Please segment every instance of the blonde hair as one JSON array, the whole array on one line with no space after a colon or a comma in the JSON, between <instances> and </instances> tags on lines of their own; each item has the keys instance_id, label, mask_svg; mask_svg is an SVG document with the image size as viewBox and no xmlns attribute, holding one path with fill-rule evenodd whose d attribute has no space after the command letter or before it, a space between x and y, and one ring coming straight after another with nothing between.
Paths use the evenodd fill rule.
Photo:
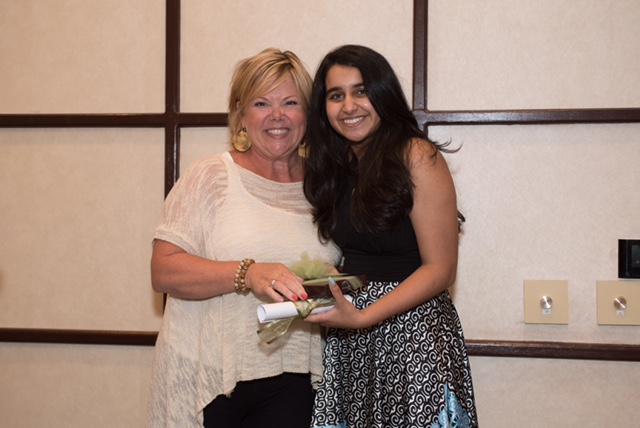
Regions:
<instances>
[{"instance_id":1,"label":"blonde hair","mask_svg":"<svg viewBox=\"0 0 640 428\"><path fill-rule=\"evenodd\" d=\"M241 130L242 111L250 101L273 90L289 77L292 78L300 96L303 108L306 114L309 105L312 83L312 79L302 62L293 52L280 50L273 48L268 48L256 55L240 61L236 66L232 77L228 108L229 108L228 126L231 139Z\"/></svg>"}]
</instances>

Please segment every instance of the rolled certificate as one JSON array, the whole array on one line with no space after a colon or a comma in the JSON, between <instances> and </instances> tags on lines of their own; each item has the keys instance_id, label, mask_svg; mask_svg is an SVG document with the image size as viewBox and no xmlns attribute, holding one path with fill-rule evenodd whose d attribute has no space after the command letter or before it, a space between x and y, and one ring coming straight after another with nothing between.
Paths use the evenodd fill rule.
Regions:
<instances>
[{"instance_id":1,"label":"rolled certificate","mask_svg":"<svg viewBox=\"0 0 640 428\"><path fill-rule=\"evenodd\" d=\"M264 323L280 319L294 317L299 315L298 311L294 302L288 301L287 302L266 304L258 306L257 311L259 322ZM314 309L311 314L327 311L334 307L332 306L322 306ZM345 295L346 299L351 302L353 298L349 295Z\"/></svg>"}]
</instances>

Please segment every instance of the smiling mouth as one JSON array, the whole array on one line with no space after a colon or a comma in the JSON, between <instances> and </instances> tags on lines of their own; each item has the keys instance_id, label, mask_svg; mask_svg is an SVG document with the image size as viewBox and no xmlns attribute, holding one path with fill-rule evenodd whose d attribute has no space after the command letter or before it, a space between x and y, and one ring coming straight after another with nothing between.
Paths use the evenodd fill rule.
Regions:
<instances>
[{"instance_id":1,"label":"smiling mouth","mask_svg":"<svg viewBox=\"0 0 640 428\"><path fill-rule=\"evenodd\" d=\"M279 136L284 135L289 133L289 129L282 128L280 129L272 129L266 130L266 133L270 135Z\"/></svg>"},{"instance_id":2,"label":"smiling mouth","mask_svg":"<svg viewBox=\"0 0 640 428\"><path fill-rule=\"evenodd\" d=\"M342 119L342 121L347 125L354 125L359 123L364 120L364 118L363 116L359 116L361 117Z\"/></svg>"}]
</instances>

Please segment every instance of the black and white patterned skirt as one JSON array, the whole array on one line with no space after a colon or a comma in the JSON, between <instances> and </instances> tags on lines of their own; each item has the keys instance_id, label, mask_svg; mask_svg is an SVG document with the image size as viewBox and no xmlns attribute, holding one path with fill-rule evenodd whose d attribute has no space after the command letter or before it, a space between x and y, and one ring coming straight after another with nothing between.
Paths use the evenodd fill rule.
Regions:
<instances>
[{"instance_id":1,"label":"black and white patterned skirt","mask_svg":"<svg viewBox=\"0 0 640 428\"><path fill-rule=\"evenodd\" d=\"M417 427L434 428L467 428L478 427L471 375L461 324L447 290L429 301L411 310L386 320L380 324L366 329L357 330L329 329L323 360L324 376L317 389L312 427L371 428ZM370 282L365 291L354 298L353 304L361 310L396 287L398 283Z\"/></svg>"}]
</instances>

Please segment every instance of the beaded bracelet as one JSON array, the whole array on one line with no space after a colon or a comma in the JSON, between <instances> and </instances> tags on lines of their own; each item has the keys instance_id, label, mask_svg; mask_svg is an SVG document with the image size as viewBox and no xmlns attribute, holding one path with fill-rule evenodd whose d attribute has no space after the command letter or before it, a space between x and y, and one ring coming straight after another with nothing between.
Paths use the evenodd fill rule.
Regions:
<instances>
[{"instance_id":1,"label":"beaded bracelet","mask_svg":"<svg viewBox=\"0 0 640 428\"><path fill-rule=\"evenodd\" d=\"M241 261L235 274L234 281L234 287L236 292L240 294L246 294L248 290L246 286L246 282L245 280L246 274L248 269L251 264L255 263L254 259L246 258Z\"/></svg>"}]
</instances>

